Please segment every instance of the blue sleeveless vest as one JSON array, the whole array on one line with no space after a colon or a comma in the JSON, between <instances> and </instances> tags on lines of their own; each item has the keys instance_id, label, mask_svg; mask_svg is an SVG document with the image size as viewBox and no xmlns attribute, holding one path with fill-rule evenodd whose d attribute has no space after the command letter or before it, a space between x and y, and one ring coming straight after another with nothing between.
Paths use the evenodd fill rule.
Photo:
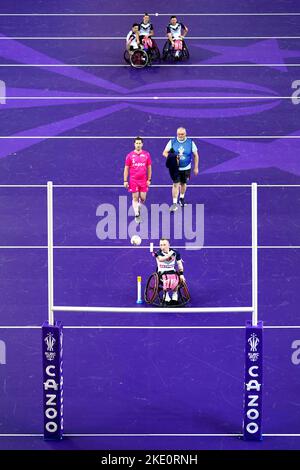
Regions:
<instances>
[{"instance_id":1,"label":"blue sleeveless vest","mask_svg":"<svg viewBox=\"0 0 300 470\"><path fill-rule=\"evenodd\" d=\"M191 168L192 156L192 139L188 138L184 142L180 142L176 139L178 138L173 138L172 141L172 147L177 155L179 155L180 159L179 160L179 170L187 170Z\"/></svg>"}]
</instances>

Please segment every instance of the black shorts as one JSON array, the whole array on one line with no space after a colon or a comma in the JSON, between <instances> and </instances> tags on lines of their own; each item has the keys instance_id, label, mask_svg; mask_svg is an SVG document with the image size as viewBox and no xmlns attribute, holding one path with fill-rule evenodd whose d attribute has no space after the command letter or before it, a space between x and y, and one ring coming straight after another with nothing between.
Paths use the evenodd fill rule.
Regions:
<instances>
[{"instance_id":1,"label":"black shorts","mask_svg":"<svg viewBox=\"0 0 300 470\"><path fill-rule=\"evenodd\" d=\"M172 175L171 176L173 182L176 183L180 183L185 184L190 178L191 173L191 169L187 169L189 170L180 170Z\"/></svg>"},{"instance_id":2,"label":"black shorts","mask_svg":"<svg viewBox=\"0 0 300 470\"><path fill-rule=\"evenodd\" d=\"M141 47L131 46L129 46L129 51L132 52L137 50L141 50Z\"/></svg>"}]
</instances>

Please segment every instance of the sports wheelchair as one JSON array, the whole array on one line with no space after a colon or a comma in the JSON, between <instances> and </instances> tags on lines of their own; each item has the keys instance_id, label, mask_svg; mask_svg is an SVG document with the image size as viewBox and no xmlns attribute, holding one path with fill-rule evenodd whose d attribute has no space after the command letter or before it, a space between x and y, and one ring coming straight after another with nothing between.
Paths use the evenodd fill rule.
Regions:
<instances>
[{"instance_id":1,"label":"sports wheelchair","mask_svg":"<svg viewBox=\"0 0 300 470\"><path fill-rule=\"evenodd\" d=\"M143 47L144 45L144 50L146 50L147 54L148 54L150 63L161 60L160 59L160 52L157 44L155 40L156 39L150 38L149 37L147 38L142 39Z\"/></svg>"},{"instance_id":2,"label":"sports wheelchair","mask_svg":"<svg viewBox=\"0 0 300 470\"><path fill-rule=\"evenodd\" d=\"M167 290L163 290L163 285L162 276L157 272L153 272L150 276L146 284L144 294L144 298L147 304L151 304L155 306L162 307L181 307L187 304L190 300L190 294L187 285L185 281L179 281L178 288L178 300L175 304L171 302L165 302L165 298ZM179 277L178 273L175 274Z\"/></svg>"},{"instance_id":3,"label":"sports wheelchair","mask_svg":"<svg viewBox=\"0 0 300 470\"><path fill-rule=\"evenodd\" d=\"M173 62L178 61L188 60L190 55L185 41L180 39L174 41L176 46L172 47L171 43L168 38L163 48L162 58L164 61L168 61L168 60Z\"/></svg>"},{"instance_id":4,"label":"sports wheelchair","mask_svg":"<svg viewBox=\"0 0 300 470\"><path fill-rule=\"evenodd\" d=\"M148 39L142 42L142 46L138 48L131 50L126 49L124 53L124 58L125 62L131 65L135 68L143 68L155 61L160 61L160 52L158 47L154 39L146 38Z\"/></svg>"}]
</instances>

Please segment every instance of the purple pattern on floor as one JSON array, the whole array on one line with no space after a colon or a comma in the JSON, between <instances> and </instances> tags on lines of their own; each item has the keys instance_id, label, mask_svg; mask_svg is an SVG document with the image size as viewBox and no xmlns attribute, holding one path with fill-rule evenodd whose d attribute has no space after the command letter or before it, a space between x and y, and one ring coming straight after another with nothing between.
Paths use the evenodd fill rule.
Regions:
<instances>
[{"instance_id":1,"label":"purple pattern on floor","mask_svg":"<svg viewBox=\"0 0 300 470\"><path fill-rule=\"evenodd\" d=\"M189 63L205 67L154 67L137 71L123 65L124 37L135 17L0 17L0 78L6 85L7 102L1 105L1 135L0 184L44 184L50 179L56 184L122 184L124 157L132 148L131 136L142 135L153 160L153 184L171 185L161 152L180 124L185 126L198 145L200 156L200 176L192 176L190 184L300 184L299 135L299 107L291 101L300 70L287 64L300 64L300 39L277 39L273 36L300 36L299 16L202 16L180 17L189 26L189 36L255 36L259 39L191 39L187 41L191 56ZM65 329L64 357L65 433L240 433L242 422L244 329L164 330ZM141 249L129 248L129 237L101 240L97 236L97 207L101 204L113 204L126 218L130 228L133 223L129 196L124 211L119 210L120 197L128 194L121 188L54 188L54 244L73 248L55 248L55 303L59 305L135 306L135 283L137 274L145 280L154 268L153 259L145 247L152 239L157 245L158 237L150 237L150 223ZM185 249L186 239L176 241L171 221L171 243L181 246L193 306L250 306L251 300L251 231L250 188L189 188L186 196L194 211L196 204L204 204L204 249L193 251ZM0 188L0 246L35 245L41 248L24 249L0 248L0 325L41 325L47 316L46 188ZM42 433L42 377L40 329L0 329L0 340L6 344L6 364L0 364L2 398L0 433ZM267 329L265 333L265 368L263 433L300 433L299 406L300 366L292 361L293 342L299 339L299 330ZM0 438L0 449L165 449L300 449L300 437L267 437L260 443L247 443L233 437L67 437L60 443L44 442L41 437ZM266 325L298 325L300 262L299 249L259 249L259 315ZM259 245L300 245L300 188L258 188ZM249 314L177 314L166 313L103 314L63 313L56 315L67 326L243 326ZM99 12L99 1L90 0L40 2L28 0L12 8L12 1L1 1L0 13ZM254 1L201 1L201 12L256 12ZM260 1L259 12L300 12L297 0ZM105 40L57 40L4 39L23 36L113 36L121 39ZM172 12L155 0L148 6L132 0L126 12L141 13L144 8L171 14L183 2L173 1ZM171 202L170 187L150 189L146 206ZM124 12L123 1L102 2L102 12ZM152 16L157 36L163 36L168 16ZM184 11L199 14L197 2L185 0ZM36 67L9 67L4 65L41 64ZM148 99L154 97L183 97L179 99ZM121 245L125 248L109 249L109 245ZM231 63L251 66L228 67ZM234 248L205 248L214 245ZM166 40L158 39L160 49ZM28 101L25 96L41 97ZM90 245L86 250L75 246ZM65 64L82 64L70 68ZM102 63L111 67L94 67Z\"/></svg>"}]
</instances>

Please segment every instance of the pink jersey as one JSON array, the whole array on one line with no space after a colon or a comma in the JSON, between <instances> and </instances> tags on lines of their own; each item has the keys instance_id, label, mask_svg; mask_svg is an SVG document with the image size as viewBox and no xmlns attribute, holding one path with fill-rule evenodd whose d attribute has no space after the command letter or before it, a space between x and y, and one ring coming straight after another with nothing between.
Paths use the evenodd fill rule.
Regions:
<instances>
[{"instance_id":1,"label":"pink jersey","mask_svg":"<svg viewBox=\"0 0 300 470\"><path fill-rule=\"evenodd\" d=\"M142 150L139 154L135 151L130 152L126 157L125 165L129 167L130 179L138 180L139 181L143 181L147 180L147 167L152 164L151 159L149 152Z\"/></svg>"}]
</instances>

